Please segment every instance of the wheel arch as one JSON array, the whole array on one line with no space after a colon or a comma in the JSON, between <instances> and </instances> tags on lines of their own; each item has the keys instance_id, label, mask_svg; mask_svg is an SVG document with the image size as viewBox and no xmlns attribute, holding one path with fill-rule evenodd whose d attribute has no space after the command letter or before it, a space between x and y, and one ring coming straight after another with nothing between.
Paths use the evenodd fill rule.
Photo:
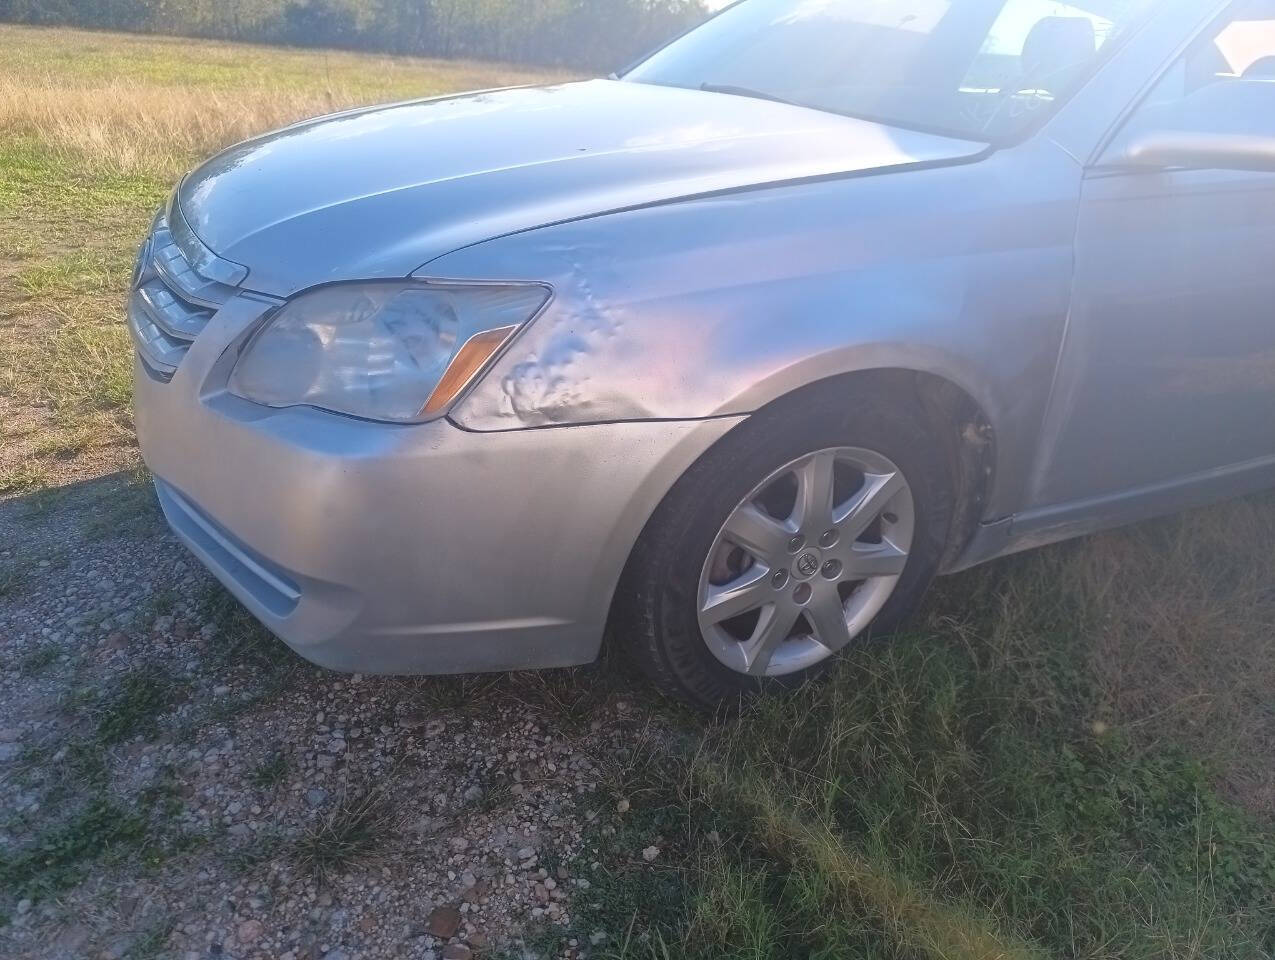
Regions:
<instances>
[{"instance_id":1,"label":"wheel arch","mask_svg":"<svg viewBox=\"0 0 1275 960\"><path fill-rule=\"evenodd\" d=\"M878 367L835 374L802 385L781 394L758 408L696 458L669 487L646 519L629 552L609 608L613 616L630 567L657 516L696 464L712 454L734 430L761 415L783 415L784 408L802 404L814 393L832 393L850 400L857 391L870 390L901 404L906 404L943 448L944 458L953 486L953 510L940 571L950 567L961 554L981 520L995 477L996 433L983 405L968 391L952 380L928 371L902 367Z\"/></svg>"}]
</instances>

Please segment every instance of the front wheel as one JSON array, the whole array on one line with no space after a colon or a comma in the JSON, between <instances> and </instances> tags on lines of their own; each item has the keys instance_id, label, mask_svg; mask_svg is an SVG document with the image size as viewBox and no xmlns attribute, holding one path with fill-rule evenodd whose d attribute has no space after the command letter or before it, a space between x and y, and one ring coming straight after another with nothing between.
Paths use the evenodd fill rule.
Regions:
<instances>
[{"instance_id":1,"label":"front wheel","mask_svg":"<svg viewBox=\"0 0 1275 960\"><path fill-rule=\"evenodd\" d=\"M934 575L943 550L952 505L941 446L916 417L875 397L817 394L782 403L754 417L723 439L680 480L652 519L630 561L617 610L616 629L647 674L668 693L707 707L772 684L798 683L850 645L888 630L914 606Z\"/></svg>"}]
</instances>

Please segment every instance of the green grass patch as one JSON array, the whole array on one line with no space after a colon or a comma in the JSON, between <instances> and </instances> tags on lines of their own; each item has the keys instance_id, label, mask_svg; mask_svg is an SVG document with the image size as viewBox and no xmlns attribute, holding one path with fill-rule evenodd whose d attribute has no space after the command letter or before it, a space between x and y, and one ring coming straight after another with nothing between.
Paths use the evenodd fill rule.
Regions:
<instances>
[{"instance_id":1,"label":"green grass patch","mask_svg":"<svg viewBox=\"0 0 1275 960\"><path fill-rule=\"evenodd\" d=\"M90 541L119 537L138 538L156 535L164 530L163 516L158 503L150 473L144 466L139 464L121 474L111 488L95 494L96 504L84 521L84 537Z\"/></svg>"},{"instance_id":2,"label":"green grass patch","mask_svg":"<svg viewBox=\"0 0 1275 960\"><path fill-rule=\"evenodd\" d=\"M601 929L628 933L608 946L609 956L719 960L726 958L902 958L1117 957L1139 960L1176 956L1265 957L1275 952L1275 833L1217 793L1215 772L1172 741L1147 743L1095 720L1104 700L1089 657L1095 607L1078 606L1056 577L1066 553L1021 560L1008 582L997 568L954 580L947 589L963 593L966 617L937 619L886 646L856 651L827 680L747 705L739 717L711 727L697 744L636 759L624 782L633 804L612 837L595 830L602 868L592 874L573 935ZM649 845L661 851L649 864L638 853ZM950 596L934 607L961 610Z\"/></svg>"},{"instance_id":3,"label":"green grass patch","mask_svg":"<svg viewBox=\"0 0 1275 960\"><path fill-rule=\"evenodd\" d=\"M63 653L62 649L58 644L50 643L42 643L24 654L19 661L19 667L26 674L33 675L42 671L57 661Z\"/></svg>"},{"instance_id":4,"label":"green grass patch","mask_svg":"<svg viewBox=\"0 0 1275 960\"><path fill-rule=\"evenodd\" d=\"M70 406L91 410L125 410L132 400L132 362L128 333L118 318L113 316L103 321L74 321L61 323L48 335L42 347L45 360L39 385L41 396L55 408Z\"/></svg>"},{"instance_id":5,"label":"green grass patch","mask_svg":"<svg viewBox=\"0 0 1275 960\"><path fill-rule=\"evenodd\" d=\"M259 86L264 80L283 90L320 90L331 87L359 92L372 99L402 98L456 90L535 82L564 76L560 71L506 64L355 53L334 50L300 49L162 36L0 25L0 49L14 69L33 76L50 76L82 85L123 79L147 86L176 87L193 91L232 91Z\"/></svg>"},{"instance_id":6,"label":"green grass patch","mask_svg":"<svg viewBox=\"0 0 1275 960\"><path fill-rule=\"evenodd\" d=\"M136 248L150 224L151 217L173 186L165 174L125 173L103 170L84 163L83 159L55 149L32 135L7 136L0 145L0 217L14 216L37 217L37 223L27 222L59 257L82 247L84 227L111 227L122 232L115 241L121 249ZM78 226L79 232L60 235L46 228L59 225L68 228Z\"/></svg>"},{"instance_id":7,"label":"green grass patch","mask_svg":"<svg viewBox=\"0 0 1275 960\"><path fill-rule=\"evenodd\" d=\"M123 536L136 538L155 535L163 531L164 524L149 471L138 462L114 474L86 482L59 487L46 487L32 492L24 498L20 515L25 519L47 521L52 517L77 525L83 539L90 542ZM161 595L170 595L171 591L164 589Z\"/></svg>"},{"instance_id":8,"label":"green grass patch","mask_svg":"<svg viewBox=\"0 0 1275 960\"><path fill-rule=\"evenodd\" d=\"M107 798L95 797L90 799L84 809L68 820L41 833L32 844L17 851L0 851L0 888L14 895L37 896L49 895L76 885L84 879L92 867L104 859L117 856L142 844L148 834L144 817L119 807Z\"/></svg>"},{"instance_id":9,"label":"green grass patch","mask_svg":"<svg viewBox=\"0 0 1275 960\"><path fill-rule=\"evenodd\" d=\"M148 926L137 939L133 941L126 954L127 960L148 960L168 956L167 943L178 922L173 918L165 918Z\"/></svg>"},{"instance_id":10,"label":"green grass patch","mask_svg":"<svg viewBox=\"0 0 1275 960\"><path fill-rule=\"evenodd\" d=\"M81 249L47 257L24 267L15 276L15 284L30 297L55 295L69 292L89 294L114 294L127 285L131 269L131 260L119 246L108 250L94 249Z\"/></svg>"},{"instance_id":11,"label":"green grass patch","mask_svg":"<svg viewBox=\"0 0 1275 960\"><path fill-rule=\"evenodd\" d=\"M101 745L91 740L77 739L66 745L59 782L45 797L45 814L20 826L31 839L14 848L0 849L0 893L16 897L46 898L78 885L93 874L122 863L132 863L150 872L175 855L185 854L204 843L204 837L175 828L173 822L182 807L171 772L164 769L152 784L125 801L111 796ZM28 766L38 763L45 770L54 765L52 759L42 755L26 761Z\"/></svg>"},{"instance_id":12,"label":"green grass patch","mask_svg":"<svg viewBox=\"0 0 1275 960\"><path fill-rule=\"evenodd\" d=\"M185 692L183 682L175 679L160 670L148 667L138 667L126 674L113 687L109 695L97 705L96 737L102 745L107 746L119 743L138 735L153 737L157 730L157 719L179 702Z\"/></svg>"},{"instance_id":13,"label":"green grass patch","mask_svg":"<svg viewBox=\"0 0 1275 960\"><path fill-rule=\"evenodd\" d=\"M272 753L259 764L253 771L249 780L256 786L262 789L272 789L280 785L287 777L290 767L287 754L280 750Z\"/></svg>"},{"instance_id":14,"label":"green grass patch","mask_svg":"<svg viewBox=\"0 0 1275 960\"><path fill-rule=\"evenodd\" d=\"M50 478L50 470L46 465L35 460L26 460L6 467L0 467L0 495L22 493L43 487ZM3 577L0 577L0 591L3 591Z\"/></svg>"}]
</instances>

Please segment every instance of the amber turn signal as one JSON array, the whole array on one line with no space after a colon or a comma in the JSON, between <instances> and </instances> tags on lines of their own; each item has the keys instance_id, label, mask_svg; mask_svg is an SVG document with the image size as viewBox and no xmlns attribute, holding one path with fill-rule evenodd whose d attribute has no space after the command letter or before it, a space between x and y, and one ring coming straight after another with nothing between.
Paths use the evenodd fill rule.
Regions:
<instances>
[{"instance_id":1,"label":"amber turn signal","mask_svg":"<svg viewBox=\"0 0 1275 960\"><path fill-rule=\"evenodd\" d=\"M464 343L450 363L421 411L422 416L432 415L447 407L516 330L517 326L511 325L477 333Z\"/></svg>"}]
</instances>

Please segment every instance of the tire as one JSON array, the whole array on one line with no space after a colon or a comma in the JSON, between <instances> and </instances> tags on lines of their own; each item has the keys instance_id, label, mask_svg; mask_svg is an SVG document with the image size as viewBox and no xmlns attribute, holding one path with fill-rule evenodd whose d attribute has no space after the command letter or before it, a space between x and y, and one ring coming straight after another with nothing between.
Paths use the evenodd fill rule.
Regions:
<instances>
[{"instance_id":1,"label":"tire","mask_svg":"<svg viewBox=\"0 0 1275 960\"><path fill-rule=\"evenodd\" d=\"M760 635L763 612L752 629L744 618L702 628L701 609L734 583L754 578L753 592L788 578L775 595L790 607L812 563L764 564L746 551L741 562L726 521L736 522L760 484L769 483L762 495L773 500L779 487L793 486L799 499L805 474L816 475L816 464L833 461L838 484L852 489L855 464L839 458L877 463L866 454L884 458L901 473L909 496L910 543L899 575L859 582L872 588L871 606L858 600L860 586L833 583L847 619L851 647L888 633L914 608L933 579L944 551L953 509L948 445L930 433L916 411L863 385L841 385L836 390L817 386L763 409L723 438L681 477L649 521L627 564L614 607L613 632L620 644L662 692L702 708L714 708L764 690L795 686L823 670L837 657L816 640L815 619L798 620L793 634L808 630L810 637L791 635L754 660L748 670L779 671L776 675L749 675L731 646L733 629L750 639L739 643L741 651L751 647L750 628ZM813 557L860 556L857 549L877 549L856 538ZM714 586L724 550L731 564L746 566L738 581L732 567L724 575L727 587ZM828 623L827 585L815 574L808 583L824 593L822 622ZM883 509L874 524L901 523L899 516ZM856 629L854 615L857 606L872 619ZM775 474L798 460L802 466L773 480ZM885 579L893 581L887 597L880 599ZM830 494L833 517L837 512L837 494ZM863 470L864 491L872 476Z\"/></svg>"}]
</instances>

